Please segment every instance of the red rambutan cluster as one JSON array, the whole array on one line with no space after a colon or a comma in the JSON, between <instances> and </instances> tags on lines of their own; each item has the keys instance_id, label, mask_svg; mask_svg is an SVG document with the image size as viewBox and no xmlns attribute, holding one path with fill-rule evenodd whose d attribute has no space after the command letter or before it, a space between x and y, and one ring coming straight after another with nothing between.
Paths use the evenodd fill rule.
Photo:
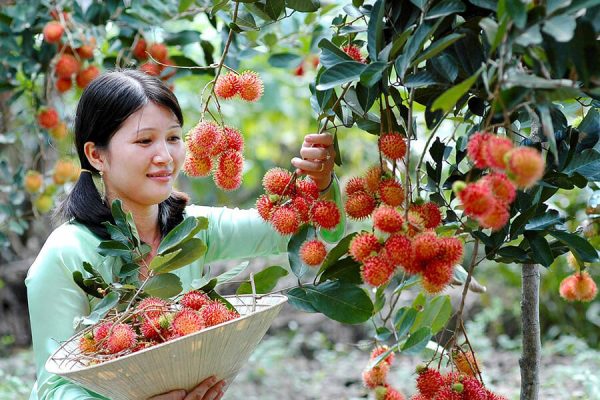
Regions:
<instances>
[{"instance_id":1,"label":"red rambutan cluster","mask_svg":"<svg viewBox=\"0 0 600 400\"><path fill-rule=\"evenodd\" d=\"M361 63L365 63L366 61L362 55L360 49L357 45L351 44L342 47L342 50L351 58L356 61Z\"/></svg>"},{"instance_id":2,"label":"red rambutan cluster","mask_svg":"<svg viewBox=\"0 0 600 400\"><path fill-rule=\"evenodd\" d=\"M394 359L394 352L390 352L386 357L371 368L366 368L362 373L363 383L365 387L374 391L375 397L378 400L405 400L404 396L387 382L387 377L389 370L393 363ZM387 346L378 346L373 349L370 356L369 362L371 362L390 350Z\"/></svg>"},{"instance_id":3,"label":"red rambutan cluster","mask_svg":"<svg viewBox=\"0 0 600 400\"><path fill-rule=\"evenodd\" d=\"M573 301L590 302L597 296L597 285L587 271L581 271L581 272L577 272L563 279L564 280L560 283L559 292L561 297L568 301Z\"/></svg>"},{"instance_id":4,"label":"red rambutan cluster","mask_svg":"<svg viewBox=\"0 0 600 400\"><path fill-rule=\"evenodd\" d=\"M212 121L200 121L195 127L186 134L186 143L188 150L184 163L183 170L188 176L198 177L209 176L212 171L214 183L221 189L228 191L237 189L241 184L244 160L242 154L244 143L243 137L237 129L227 126L221 127Z\"/></svg>"},{"instance_id":5,"label":"red rambutan cluster","mask_svg":"<svg viewBox=\"0 0 600 400\"><path fill-rule=\"evenodd\" d=\"M238 95L242 99L246 101L253 102L258 101L261 97L264 91L263 82L255 71L245 71L240 74L234 72L230 72L224 75L220 75L215 82L214 91L217 96L223 99L231 99Z\"/></svg>"}]
</instances>

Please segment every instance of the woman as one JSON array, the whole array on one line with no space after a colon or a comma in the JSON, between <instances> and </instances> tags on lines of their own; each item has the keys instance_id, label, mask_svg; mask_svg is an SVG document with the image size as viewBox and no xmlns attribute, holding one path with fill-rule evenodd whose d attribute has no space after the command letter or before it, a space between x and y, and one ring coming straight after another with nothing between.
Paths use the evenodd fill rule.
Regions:
<instances>
[{"instance_id":1,"label":"woman","mask_svg":"<svg viewBox=\"0 0 600 400\"><path fill-rule=\"evenodd\" d=\"M160 80L135 70L122 70L103 74L91 83L84 91L78 105L75 123L75 143L82 169L80 177L58 211L67 222L58 227L50 236L30 269L26 279L37 377L30 399L41 400L97 399L102 397L45 370L43 365L60 343L74 334L73 322L75 318L90 314L90 300L72 279L72 271L81 270L84 260L95 266L107 281L111 279L112 269L96 251L99 241L110 238L102 222L113 220L108 205L115 199L120 199L125 210L131 212L141 240L153 247L147 263L154 257L161 239L186 216L206 216L209 220L208 228L197 235L209 246L206 254L190 266L174 271L181 279L184 291L190 290L192 280L199 278L204 264L217 260L273 254L286 251L288 238L280 236L252 210L188 206L186 195L173 191L173 185L184 161L185 148L182 136L183 117L176 97ZM293 158L292 163L299 173L310 175L324 194L331 186L334 154L331 135L306 135L300 152L301 158ZM183 389L156 396L152 400L220 399L225 383L211 376L188 393ZM92 176L99 174L106 192L104 198L96 188ZM149 272L140 267L139 276L143 277Z\"/></svg>"}]
</instances>

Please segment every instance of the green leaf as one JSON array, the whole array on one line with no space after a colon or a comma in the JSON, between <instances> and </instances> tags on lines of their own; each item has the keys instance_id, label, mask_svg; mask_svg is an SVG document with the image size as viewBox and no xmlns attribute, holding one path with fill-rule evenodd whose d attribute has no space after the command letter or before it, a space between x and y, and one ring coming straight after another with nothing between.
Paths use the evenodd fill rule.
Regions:
<instances>
[{"instance_id":1,"label":"green leaf","mask_svg":"<svg viewBox=\"0 0 600 400\"><path fill-rule=\"evenodd\" d=\"M163 254L166 252L170 251L180 243L191 238L201 230L208 228L208 219L204 217L186 217L183 221L174 228L162 239L157 251L158 254Z\"/></svg>"},{"instance_id":2,"label":"green leaf","mask_svg":"<svg viewBox=\"0 0 600 400\"><path fill-rule=\"evenodd\" d=\"M183 30L175 33L171 33L165 36L164 43L170 46L177 45L185 45L195 43L200 43L201 38L201 34L199 31L191 30Z\"/></svg>"},{"instance_id":3,"label":"green leaf","mask_svg":"<svg viewBox=\"0 0 600 400\"><path fill-rule=\"evenodd\" d=\"M432 299L417 316L416 320L411 329L413 333L420 327L429 327L434 335L441 330L446 324L452 313L452 308L449 296L445 295L446 296L438 296Z\"/></svg>"},{"instance_id":4,"label":"green leaf","mask_svg":"<svg viewBox=\"0 0 600 400\"><path fill-rule=\"evenodd\" d=\"M587 149L579 153L575 154L570 163L564 168L563 172L571 176L576 173L580 174L588 179L593 178L598 175L600 168L600 152L594 149Z\"/></svg>"},{"instance_id":5,"label":"green leaf","mask_svg":"<svg viewBox=\"0 0 600 400\"><path fill-rule=\"evenodd\" d=\"M519 29L523 29L525 27L527 20L527 12L526 5L523 1L519 0L505 0L506 10L510 16L514 23Z\"/></svg>"},{"instance_id":6,"label":"green leaf","mask_svg":"<svg viewBox=\"0 0 600 400\"><path fill-rule=\"evenodd\" d=\"M328 280L339 280L348 283L359 285L363 282L360 273L360 268L361 264L357 262L350 257L346 257L337 261L326 269L319 277L319 284Z\"/></svg>"},{"instance_id":7,"label":"green leaf","mask_svg":"<svg viewBox=\"0 0 600 400\"><path fill-rule=\"evenodd\" d=\"M178 12L181 13L182 13L188 9L194 2L194 0L179 0Z\"/></svg>"},{"instance_id":8,"label":"green leaf","mask_svg":"<svg viewBox=\"0 0 600 400\"><path fill-rule=\"evenodd\" d=\"M101 241L97 248L100 255L107 256L131 258L132 256L132 249L127 246L127 245L120 242L115 241L111 240Z\"/></svg>"},{"instance_id":9,"label":"green leaf","mask_svg":"<svg viewBox=\"0 0 600 400\"><path fill-rule=\"evenodd\" d=\"M575 16L571 15L558 15L546 21L542 29L543 32L553 37L558 42L569 42L573 37L575 32L576 24Z\"/></svg>"},{"instance_id":10,"label":"green leaf","mask_svg":"<svg viewBox=\"0 0 600 400\"><path fill-rule=\"evenodd\" d=\"M305 241L310 237L315 237L315 231L313 227L307 224L304 224L297 233L292 236L288 244L288 257L289 263L293 273L299 278L303 276L307 272L308 268L302 261L299 255L300 248Z\"/></svg>"},{"instance_id":11,"label":"green leaf","mask_svg":"<svg viewBox=\"0 0 600 400\"><path fill-rule=\"evenodd\" d=\"M216 277L217 279L217 285L221 284L230 280L239 274L246 269L249 264L249 262L248 261L244 261L237 266L228 270Z\"/></svg>"},{"instance_id":12,"label":"green leaf","mask_svg":"<svg viewBox=\"0 0 600 400\"><path fill-rule=\"evenodd\" d=\"M401 347L401 351L410 354L414 354L419 352L424 349L432 336L431 331L429 327L422 327L413 333Z\"/></svg>"},{"instance_id":13,"label":"green leaf","mask_svg":"<svg viewBox=\"0 0 600 400\"><path fill-rule=\"evenodd\" d=\"M320 56L319 61L324 68L329 68L339 63L353 60L343 51L337 46L327 39L323 39L319 42L318 47L321 48L322 52Z\"/></svg>"},{"instance_id":14,"label":"green leaf","mask_svg":"<svg viewBox=\"0 0 600 400\"><path fill-rule=\"evenodd\" d=\"M409 37L405 46L404 51L401 55L396 58L395 65L396 71L399 77L403 79L409 66L414 58L420 51L431 34L437 27L442 20L438 20L436 23L430 22L431 21L425 22L418 27L413 34Z\"/></svg>"},{"instance_id":15,"label":"green leaf","mask_svg":"<svg viewBox=\"0 0 600 400\"><path fill-rule=\"evenodd\" d=\"M150 278L143 291L151 296L167 299L177 295L183 290L182 283L177 275L170 273L165 273L163 274L159 274Z\"/></svg>"},{"instance_id":16,"label":"green leaf","mask_svg":"<svg viewBox=\"0 0 600 400\"><path fill-rule=\"evenodd\" d=\"M540 113L541 119L542 129L544 134L548 140L550 151L555 158L555 160L558 160L558 152L554 130L549 108L544 104L539 104L537 107Z\"/></svg>"},{"instance_id":17,"label":"green leaf","mask_svg":"<svg viewBox=\"0 0 600 400\"><path fill-rule=\"evenodd\" d=\"M181 251L181 249L178 249L180 250L170 252L164 255L159 255L161 254L156 255L152 260L149 266L150 271L151 270L155 270L159 269L165 264L169 262L178 255Z\"/></svg>"},{"instance_id":18,"label":"green leaf","mask_svg":"<svg viewBox=\"0 0 600 400\"><path fill-rule=\"evenodd\" d=\"M446 113L452 110L455 106L460 98L465 95L478 78L481 73L481 68L476 73L464 81L453 87L447 90L434 101L431 107L432 111L439 109Z\"/></svg>"},{"instance_id":19,"label":"green leaf","mask_svg":"<svg viewBox=\"0 0 600 400\"><path fill-rule=\"evenodd\" d=\"M370 87L375 85L381 81L383 73L387 67L387 62L377 61L368 65L360 75L360 80L363 85Z\"/></svg>"},{"instance_id":20,"label":"green leaf","mask_svg":"<svg viewBox=\"0 0 600 400\"><path fill-rule=\"evenodd\" d=\"M323 72L319 80L319 84L316 86L317 90L326 90L343 84L349 82L359 80L360 76L367 66L364 64L354 61L346 61L334 65Z\"/></svg>"},{"instance_id":21,"label":"green leaf","mask_svg":"<svg viewBox=\"0 0 600 400\"><path fill-rule=\"evenodd\" d=\"M337 245L330 250L322 264L322 265L317 274L319 275L330 267L340 259L344 255L348 253L349 245L352 240L359 232L353 232L340 240Z\"/></svg>"},{"instance_id":22,"label":"green leaf","mask_svg":"<svg viewBox=\"0 0 600 400\"><path fill-rule=\"evenodd\" d=\"M385 9L385 2L381 0L376 0L372 7L368 24L367 43L368 54L372 62L378 59L378 55L383 47L383 32L384 20L383 20Z\"/></svg>"},{"instance_id":23,"label":"green leaf","mask_svg":"<svg viewBox=\"0 0 600 400\"><path fill-rule=\"evenodd\" d=\"M94 307L92 311L88 316L83 319L83 324L87 325L91 325L95 324L101 320L108 312L118 304L120 297L119 293L115 292L112 292L108 294L99 302Z\"/></svg>"},{"instance_id":24,"label":"green leaf","mask_svg":"<svg viewBox=\"0 0 600 400\"><path fill-rule=\"evenodd\" d=\"M564 223L557 210L550 210L543 214L532 219L525 225L525 229L531 231L537 231L544 230L557 224Z\"/></svg>"},{"instance_id":25,"label":"green leaf","mask_svg":"<svg viewBox=\"0 0 600 400\"><path fill-rule=\"evenodd\" d=\"M465 34L452 33L434 42L423 51L409 66L412 67L435 56L451 45L458 40L465 36Z\"/></svg>"},{"instance_id":26,"label":"green leaf","mask_svg":"<svg viewBox=\"0 0 600 400\"><path fill-rule=\"evenodd\" d=\"M315 313L318 312L312 304L311 298L309 296L307 292L304 288L297 287L292 289L287 292L288 301L290 305L302 311Z\"/></svg>"},{"instance_id":27,"label":"green leaf","mask_svg":"<svg viewBox=\"0 0 600 400\"><path fill-rule=\"evenodd\" d=\"M428 11L425 20L435 19L446 16L451 14L465 11L465 5L459 0L443 0Z\"/></svg>"},{"instance_id":28,"label":"green leaf","mask_svg":"<svg viewBox=\"0 0 600 400\"><path fill-rule=\"evenodd\" d=\"M101 298L104 296L99 293L97 289L98 289L99 285L86 285L82 274L81 271L74 271L72 274L74 282L85 292L90 295L97 298Z\"/></svg>"},{"instance_id":29,"label":"green leaf","mask_svg":"<svg viewBox=\"0 0 600 400\"><path fill-rule=\"evenodd\" d=\"M312 12L317 11L320 7L320 0L286 0L286 5L287 7L300 12Z\"/></svg>"},{"instance_id":30,"label":"green leaf","mask_svg":"<svg viewBox=\"0 0 600 400\"><path fill-rule=\"evenodd\" d=\"M557 231L549 231L549 234L568 246L571 251L583 262L596 262L599 260L597 251L588 241L579 235L567 232Z\"/></svg>"},{"instance_id":31,"label":"green leaf","mask_svg":"<svg viewBox=\"0 0 600 400\"><path fill-rule=\"evenodd\" d=\"M543 39L540 30L540 26L536 24L532 26L516 38L515 42L521 46L525 47L542 43Z\"/></svg>"},{"instance_id":32,"label":"green leaf","mask_svg":"<svg viewBox=\"0 0 600 400\"><path fill-rule=\"evenodd\" d=\"M355 285L344 283L337 281L330 281L317 286L309 285L304 286L313 307L331 319L348 324L356 324L365 322L372 316L373 310L373 305L367 293L361 288Z\"/></svg>"},{"instance_id":33,"label":"green leaf","mask_svg":"<svg viewBox=\"0 0 600 400\"><path fill-rule=\"evenodd\" d=\"M204 242L198 238L192 238L187 240L171 250L172 251L177 251L178 253L175 257L153 269L151 264L149 268L158 274L169 272L190 264L205 254L207 248Z\"/></svg>"},{"instance_id":34,"label":"green leaf","mask_svg":"<svg viewBox=\"0 0 600 400\"><path fill-rule=\"evenodd\" d=\"M274 289L281 278L288 275L288 271L280 266L270 266L257 273L253 276L254 280L256 293L261 294L268 293ZM250 281L248 281L241 284L236 292L237 295L246 294L252 294L252 289Z\"/></svg>"},{"instance_id":35,"label":"green leaf","mask_svg":"<svg viewBox=\"0 0 600 400\"><path fill-rule=\"evenodd\" d=\"M253 15L248 12L243 11L239 13L235 23L236 26L243 31L251 31L258 30L255 20L253 16Z\"/></svg>"},{"instance_id":36,"label":"green leaf","mask_svg":"<svg viewBox=\"0 0 600 400\"><path fill-rule=\"evenodd\" d=\"M296 66L302 61L302 57L298 54L286 53L277 53L271 55L268 60L269 64L274 67L279 68L291 68Z\"/></svg>"},{"instance_id":37,"label":"green leaf","mask_svg":"<svg viewBox=\"0 0 600 400\"><path fill-rule=\"evenodd\" d=\"M398 337L401 337L408 333L410 329L415 321L417 316L417 310L411 307L404 306L399 309L396 313L394 319L394 324Z\"/></svg>"},{"instance_id":38,"label":"green leaf","mask_svg":"<svg viewBox=\"0 0 600 400\"><path fill-rule=\"evenodd\" d=\"M532 251L532 258L538 263L546 267L550 266L554 260L551 249L543 234L542 233L525 231L524 235L528 242Z\"/></svg>"},{"instance_id":39,"label":"green leaf","mask_svg":"<svg viewBox=\"0 0 600 400\"><path fill-rule=\"evenodd\" d=\"M441 83L437 77L432 73L428 71L420 71L415 74L407 75L404 82L404 86L407 88L418 88L425 87Z\"/></svg>"},{"instance_id":40,"label":"green leaf","mask_svg":"<svg viewBox=\"0 0 600 400\"><path fill-rule=\"evenodd\" d=\"M285 8L285 0L266 0L266 3L265 10L270 17L274 20L277 20Z\"/></svg>"}]
</instances>

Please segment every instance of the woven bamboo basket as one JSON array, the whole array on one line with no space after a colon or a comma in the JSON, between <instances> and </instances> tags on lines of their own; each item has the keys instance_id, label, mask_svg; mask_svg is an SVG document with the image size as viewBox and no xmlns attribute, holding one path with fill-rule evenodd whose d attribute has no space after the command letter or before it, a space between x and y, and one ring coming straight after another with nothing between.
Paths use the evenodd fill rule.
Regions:
<instances>
[{"instance_id":1,"label":"woven bamboo basket","mask_svg":"<svg viewBox=\"0 0 600 400\"><path fill-rule=\"evenodd\" d=\"M239 311L240 317L231 321L127 355L95 365L86 366L79 361L78 336L72 338L59 347L47 361L45 367L51 373L59 375L85 387L90 390L114 400L144 400L155 395L178 389L190 390L207 377L213 376L226 381L226 389L249 358L252 352L260 341L287 300L284 295L270 295L256 299L255 304L251 295L225 297Z\"/></svg>"}]
</instances>

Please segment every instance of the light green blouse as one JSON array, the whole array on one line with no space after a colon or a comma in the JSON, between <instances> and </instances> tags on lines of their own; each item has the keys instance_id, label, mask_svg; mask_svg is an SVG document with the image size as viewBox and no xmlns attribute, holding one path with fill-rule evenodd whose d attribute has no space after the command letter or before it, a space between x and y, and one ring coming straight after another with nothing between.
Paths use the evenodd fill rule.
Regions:
<instances>
[{"instance_id":1,"label":"light green blouse","mask_svg":"<svg viewBox=\"0 0 600 400\"><path fill-rule=\"evenodd\" d=\"M71 222L62 225L52 232L30 269L26 279L37 379L29 400L42 400L103 399L103 397L65 379L47 372L44 367L46 361L58 347L60 341L64 341L75 333L73 321L77 317L88 315L92 311L89 297L73 282L72 272L78 270L87 276L82 267L82 261L88 261L100 272L105 280L110 281L113 262L118 260L100 256L96 250L101 240L80 223ZM207 245L208 249L204 256L192 264L174 271L181 280L184 291L190 290L193 279L200 278L204 265L213 261L276 254L286 251L289 238L280 236L252 210L188 206L185 214L189 216L206 216L209 221L207 230L200 231L198 235Z\"/></svg>"}]
</instances>

